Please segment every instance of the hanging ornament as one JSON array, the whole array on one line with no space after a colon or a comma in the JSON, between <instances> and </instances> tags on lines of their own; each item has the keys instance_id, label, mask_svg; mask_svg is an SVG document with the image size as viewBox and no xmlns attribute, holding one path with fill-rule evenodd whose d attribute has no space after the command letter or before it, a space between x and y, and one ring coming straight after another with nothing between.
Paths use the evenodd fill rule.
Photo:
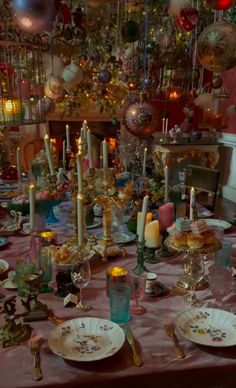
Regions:
<instances>
[{"instance_id":1,"label":"hanging ornament","mask_svg":"<svg viewBox=\"0 0 236 388\"><path fill-rule=\"evenodd\" d=\"M50 98L50 99L55 100L62 96L63 90L63 81L58 77L54 75L50 75L48 79L45 86L45 95Z\"/></svg>"},{"instance_id":2,"label":"hanging ornament","mask_svg":"<svg viewBox=\"0 0 236 388\"><path fill-rule=\"evenodd\" d=\"M220 76L219 74L217 74L213 75L213 77L211 83L213 89L217 89L221 88L221 87L223 84L223 80Z\"/></svg>"},{"instance_id":3,"label":"hanging ornament","mask_svg":"<svg viewBox=\"0 0 236 388\"><path fill-rule=\"evenodd\" d=\"M157 131L158 123L159 113L156 106L155 106L150 102L142 99L138 101L133 102L126 107L124 114L124 123L127 130L134 135L140 138L146 138L150 136L154 131Z\"/></svg>"},{"instance_id":4,"label":"hanging ornament","mask_svg":"<svg viewBox=\"0 0 236 388\"><path fill-rule=\"evenodd\" d=\"M134 42L138 40L140 36L140 31L139 24L132 20L129 20L122 25L121 31L121 35L124 42Z\"/></svg>"},{"instance_id":5,"label":"hanging ornament","mask_svg":"<svg viewBox=\"0 0 236 388\"><path fill-rule=\"evenodd\" d=\"M98 79L101 83L105 84L109 82L110 82L112 77L111 72L106 69L104 69L100 71L98 75Z\"/></svg>"},{"instance_id":6,"label":"hanging ornament","mask_svg":"<svg viewBox=\"0 0 236 388\"><path fill-rule=\"evenodd\" d=\"M77 84L82 80L83 76L82 72L79 66L74 63L72 63L67 66L66 66L64 70L63 69L62 77L67 84L73 84L73 85Z\"/></svg>"},{"instance_id":7,"label":"hanging ornament","mask_svg":"<svg viewBox=\"0 0 236 388\"><path fill-rule=\"evenodd\" d=\"M189 7L181 10L180 15L176 16L176 20L179 27L185 31L189 31L188 32L194 29L197 24L198 20L198 10L194 8Z\"/></svg>"},{"instance_id":8,"label":"hanging ornament","mask_svg":"<svg viewBox=\"0 0 236 388\"><path fill-rule=\"evenodd\" d=\"M218 21L210 25L203 30L198 39L197 44L197 57L202 66L208 70L216 73L228 70L236 66L236 25L227 21Z\"/></svg>"},{"instance_id":9,"label":"hanging ornament","mask_svg":"<svg viewBox=\"0 0 236 388\"><path fill-rule=\"evenodd\" d=\"M212 6L215 10L226 10L233 6L234 4L234 0L207 0L207 3Z\"/></svg>"},{"instance_id":10,"label":"hanging ornament","mask_svg":"<svg viewBox=\"0 0 236 388\"><path fill-rule=\"evenodd\" d=\"M52 27L53 20L55 16L55 9L51 0L13 0L13 13L15 14L15 18L17 23L21 29L30 33L41 33L46 30Z\"/></svg>"},{"instance_id":11,"label":"hanging ornament","mask_svg":"<svg viewBox=\"0 0 236 388\"><path fill-rule=\"evenodd\" d=\"M169 5L168 11L169 15L174 16L176 16L180 15L181 11L189 6L189 0L170 0Z\"/></svg>"}]
</instances>

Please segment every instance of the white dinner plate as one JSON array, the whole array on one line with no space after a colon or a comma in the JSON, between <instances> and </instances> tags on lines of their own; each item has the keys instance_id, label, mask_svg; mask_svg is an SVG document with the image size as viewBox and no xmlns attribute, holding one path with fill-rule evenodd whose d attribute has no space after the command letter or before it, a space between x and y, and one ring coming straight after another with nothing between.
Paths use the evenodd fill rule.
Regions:
<instances>
[{"instance_id":1,"label":"white dinner plate","mask_svg":"<svg viewBox=\"0 0 236 388\"><path fill-rule=\"evenodd\" d=\"M111 356L117 352L122 347L125 340L124 332L120 326L108 320L92 317L85 317L81 318L77 318L63 323L59 325L49 334L48 341L49 346L52 352L63 358L76 361L94 361L103 359Z\"/></svg>"},{"instance_id":2,"label":"white dinner plate","mask_svg":"<svg viewBox=\"0 0 236 388\"><path fill-rule=\"evenodd\" d=\"M228 222L223 220L215 219L205 219L206 222L208 226L213 227L221 227L225 229L227 229L231 227L232 225Z\"/></svg>"},{"instance_id":3,"label":"white dinner plate","mask_svg":"<svg viewBox=\"0 0 236 388\"><path fill-rule=\"evenodd\" d=\"M1 275L6 272L9 268L9 264L5 261L6 260L0 259L0 275Z\"/></svg>"},{"instance_id":4,"label":"white dinner plate","mask_svg":"<svg viewBox=\"0 0 236 388\"><path fill-rule=\"evenodd\" d=\"M188 340L198 344L217 347L224 347L236 345L236 316L233 314L223 310L211 308L193 308L180 313L176 319L176 327L181 334Z\"/></svg>"},{"instance_id":5,"label":"white dinner plate","mask_svg":"<svg viewBox=\"0 0 236 388\"><path fill-rule=\"evenodd\" d=\"M0 237L0 248L8 244L8 239L5 237Z\"/></svg>"}]
</instances>

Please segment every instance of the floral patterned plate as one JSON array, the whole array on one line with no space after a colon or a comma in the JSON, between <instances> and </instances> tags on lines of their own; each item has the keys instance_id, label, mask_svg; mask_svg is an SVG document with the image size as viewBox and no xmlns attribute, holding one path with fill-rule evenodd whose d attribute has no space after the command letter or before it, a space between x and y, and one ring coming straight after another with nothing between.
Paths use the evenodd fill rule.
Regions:
<instances>
[{"instance_id":1,"label":"floral patterned plate","mask_svg":"<svg viewBox=\"0 0 236 388\"><path fill-rule=\"evenodd\" d=\"M92 317L85 317L83 318L78 318L64 322L56 327L49 335L48 342L50 348L52 352L66 359L77 361L95 361L109 357L116 353L123 345L125 338L124 332L120 326L108 320Z\"/></svg>"},{"instance_id":2,"label":"floral patterned plate","mask_svg":"<svg viewBox=\"0 0 236 388\"><path fill-rule=\"evenodd\" d=\"M192 308L179 314L176 319L176 327L181 334L187 339L198 344L209 346L222 347L231 346L236 345L236 316L233 314L223 310L211 308Z\"/></svg>"}]
</instances>

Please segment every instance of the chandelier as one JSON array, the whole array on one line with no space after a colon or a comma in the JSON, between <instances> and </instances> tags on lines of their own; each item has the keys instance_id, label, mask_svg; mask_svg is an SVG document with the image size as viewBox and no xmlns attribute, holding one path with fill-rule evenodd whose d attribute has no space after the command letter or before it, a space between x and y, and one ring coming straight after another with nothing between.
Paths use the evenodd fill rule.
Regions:
<instances>
[{"instance_id":1,"label":"chandelier","mask_svg":"<svg viewBox=\"0 0 236 388\"><path fill-rule=\"evenodd\" d=\"M36 35L29 34L18 29L12 19L10 6L8 1L0 1L1 8L0 25L0 125L4 126L15 125L25 125L45 122L44 73L42 59L42 53L47 49L43 44L40 37Z\"/></svg>"}]
</instances>

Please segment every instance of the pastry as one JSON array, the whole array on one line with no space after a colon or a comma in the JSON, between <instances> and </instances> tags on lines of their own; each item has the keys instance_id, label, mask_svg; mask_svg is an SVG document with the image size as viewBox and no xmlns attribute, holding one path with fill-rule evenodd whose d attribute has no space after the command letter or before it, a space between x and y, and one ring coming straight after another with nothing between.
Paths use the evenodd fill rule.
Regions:
<instances>
[{"instance_id":1,"label":"pastry","mask_svg":"<svg viewBox=\"0 0 236 388\"><path fill-rule=\"evenodd\" d=\"M174 233L174 234L170 236L170 240L173 245L178 248L182 248L186 247L187 243L187 234L182 232L178 232L180 233Z\"/></svg>"},{"instance_id":2,"label":"pastry","mask_svg":"<svg viewBox=\"0 0 236 388\"><path fill-rule=\"evenodd\" d=\"M187 218L178 218L175 223L176 224L174 224L177 230L182 231L191 231L190 222L191 221Z\"/></svg>"},{"instance_id":3,"label":"pastry","mask_svg":"<svg viewBox=\"0 0 236 388\"><path fill-rule=\"evenodd\" d=\"M187 243L188 247L194 250L198 249L203 247L205 243L205 239L203 235L190 233L187 236Z\"/></svg>"},{"instance_id":4,"label":"pastry","mask_svg":"<svg viewBox=\"0 0 236 388\"><path fill-rule=\"evenodd\" d=\"M208 245L215 244L216 239L214 231L210 230L205 231L203 234L202 234L205 240L205 245Z\"/></svg>"},{"instance_id":5,"label":"pastry","mask_svg":"<svg viewBox=\"0 0 236 388\"><path fill-rule=\"evenodd\" d=\"M205 220L204 219L200 219L196 221L192 221L190 225L191 225L191 230L193 234L200 234L207 231L209 229L207 224Z\"/></svg>"}]
</instances>

